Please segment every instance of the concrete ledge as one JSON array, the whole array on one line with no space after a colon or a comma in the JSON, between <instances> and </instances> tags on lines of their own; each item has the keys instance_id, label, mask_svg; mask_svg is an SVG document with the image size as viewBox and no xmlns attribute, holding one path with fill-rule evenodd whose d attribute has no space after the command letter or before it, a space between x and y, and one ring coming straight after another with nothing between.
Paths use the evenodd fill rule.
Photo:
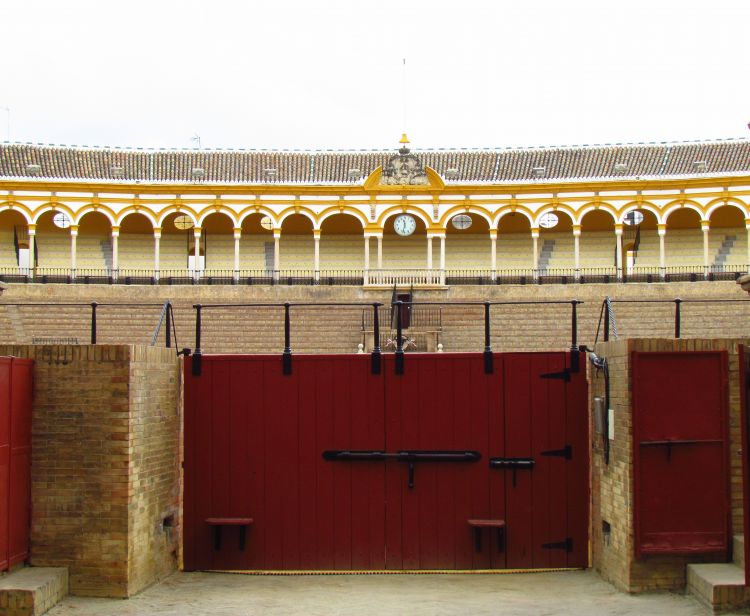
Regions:
<instances>
[{"instance_id":1,"label":"concrete ledge","mask_svg":"<svg viewBox=\"0 0 750 616\"><path fill-rule=\"evenodd\" d=\"M717 612L738 609L750 605L750 589L746 589L744 585L744 571L732 563L710 563L708 564L690 564L687 568L687 585L688 591L699 599L703 604Z\"/></svg>"},{"instance_id":2,"label":"concrete ledge","mask_svg":"<svg viewBox=\"0 0 750 616\"><path fill-rule=\"evenodd\" d=\"M38 567L29 567L15 571L0 580L0 616L40 616L53 607L68 594L68 568Z\"/></svg>"}]
</instances>

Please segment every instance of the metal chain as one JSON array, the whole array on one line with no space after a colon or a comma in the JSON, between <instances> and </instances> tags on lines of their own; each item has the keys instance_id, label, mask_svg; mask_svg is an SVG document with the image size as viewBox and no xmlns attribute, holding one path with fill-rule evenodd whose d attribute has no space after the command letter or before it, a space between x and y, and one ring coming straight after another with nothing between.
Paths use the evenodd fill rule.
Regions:
<instances>
[{"instance_id":1,"label":"metal chain","mask_svg":"<svg viewBox=\"0 0 750 616\"><path fill-rule=\"evenodd\" d=\"M608 313L611 334L615 340L618 338L616 322L615 316L610 297L606 295L605 300Z\"/></svg>"}]
</instances>

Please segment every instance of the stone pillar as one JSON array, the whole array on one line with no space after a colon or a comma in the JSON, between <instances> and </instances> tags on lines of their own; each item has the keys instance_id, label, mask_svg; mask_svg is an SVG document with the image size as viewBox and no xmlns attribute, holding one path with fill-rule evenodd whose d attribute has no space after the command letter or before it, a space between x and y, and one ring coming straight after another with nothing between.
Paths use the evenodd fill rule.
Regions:
<instances>
[{"instance_id":1,"label":"stone pillar","mask_svg":"<svg viewBox=\"0 0 750 616\"><path fill-rule=\"evenodd\" d=\"M383 241L383 237L382 233L377 236L377 269L382 270L383 266L383 251L382 247ZM748 228L750 229L750 225Z\"/></svg>"},{"instance_id":2,"label":"stone pillar","mask_svg":"<svg viewBox=\"0 0 750 616\"><path fill-rule=\"evenodd\" d=\"M659 237L660 251L660 271L661 277L663 280L666 276L666 259L665 246L666 224L658 224L657 229Z\"/></svg>"},{"instance_id":3,"label":"stone pillar","mask_svg":"<svg viewBox=\"0 0 750 616\"><path fill-rule=\"evenodd\" d=\"M314 267L314 280L319 282L320 276L320 245L321 229L313 229L314 249L314 259L313 263Z\"/></svg>"},{"instance_id":4,"label":"stone pillar","mask_svg":"<svg viewBox=\"0 0 750 616\"><path fill-rule=\"evenodd\" d=\"M538 278L539 274L538 270L539 262L538 244L539 234L539 228L533 228L532 226L531 230L533 258L533 276L535 280Z\"/></svg>"},{"instance_id":5,"label":"stone pillar","mask_svg":"<svg viewBox=\"0 0 750 616\"><path fill-rule=\"evenodd\" d=\"M29 250L29 274L35 270L35 242L36 224L28 224Z\"/></svg>"},{"instance_id":6,"label":"stone pillar","mask_svg":"<svg viewBox=\"0 0 750 616\"><path fill-rule=\"evenodd\" d=\"M490 262L491 266L491 280L496 282L497 276L497 253L496 249L497 239L497 229L490 229L489 233L490 237L491 247L491 258Z\"/></svg>"},{"instance_id":7,"label":"stone pillar","mask_svg":"<svg viewBox=\"0 0 750 616\"><path fill-rule=\"evenodd\" d=\"M445 244L446 242L446 234L439 235L440 241L440 284L444 286L446 277L446 258L445 260L446 252Z\"/></svg>"},{"instance_id":8,"label":"stone pillar","mask_svg":"<svg viewBox=\"0 0 750 616\"><path fill-rule=\"evenodd\" d=\"M159 281L160 271L160 247L161 227L154 227L153 231L154 235L154 278Z\"/></svg>"},{"instance_id":9,"label":"stone pillar","mask_svg":"<svg viewBox=\"0 0 750 616\"><path fill-rule=\"evenodd\" d=\"M278 282L280 274L279 275L280 265L280 246L281 228L273 228L274 246L274 265L273 280Z\"/></svg>"},{"instance_id":10,"label":"stone pillar","mask_svg":"<svg viewBox=\"0 0 750 616\"><path fill-rule=\"evenodd\" d=\"M363 281L364 285L368 285L369 283L370 254L370 236L366 234L364 236L364 254Z\"/></svg>"},{"instance_id":11,"label":"stone pillar","mask_svg":"<svg viewBox=\"0 0 750 616\"><path fill-rule=\"evenodd\" d=\"M580 279L580 241L581 229L580 225L573 225L574 247L574 262L575 276L576 280Z\"/></svg>"},{"instance_id":12,"label":"stone pillar","mask_svg":"<svg viewBox=\"0 0 750 616\"><path fill-rule=\"evenodd\" d=\"M112 245L112 274L113 279L117 279L117 276L119 268L119 251L118 246L119 234L120 226L113 226L111 231Z\"/></svg>"},{"instance_id":13,"label":"stone pillar","mask_svg":"<svg viewBox=\"0 0 750 616\"><path fill-rule=\"evenodd\" d=\"M431 271L433 268L433 245L432 241L434 237L428 233L426 238L427 240L427 269Z\"/></svg>"},{"instance_id":14,"label":"stone pillar","mask_svg":"<svg viewBox=\"0 0 750 616\"><path fill-rule=\"evenodd\" d=\"M71 278L75 279L76 273L76 250L78 230L78 225L70 225L71 249Z\"/></svg>"},{"instance_id":15,"label":"stone pillar","mask_svg":"<svg viewBox=\"0 0 750 616\"><path fill-rule=\"evenodd\" d=\"M701 228L703 236L703 250L704 272L704 277L708 279L710 271L709 250L709 234L710 220L701 220Z\"/></svg>"},{"instance_id":16,"label":"stone pillar","mask_svg":"<svg viewBox=\"0 0 750 616\"><path fill-rule=\"evenodd\" d=\"M623 235L623 223L619 223L615 225L616 254L615 260L616 272L618 280L622 280L623 276L623 245L622 241Z\"/></svg>"},{"instance_id":17,"label":"stone pillar","mask_svg":"<svg viewBox=\"0 0 750 616\"><path fill-rule=\"evenodd\" d=\"M239 279L240 261L240 244L241 234L242 230L241 227L236 227L233 229L234 237L234 270L233 277L236 283Z\"/></svg>"}]
</instances>

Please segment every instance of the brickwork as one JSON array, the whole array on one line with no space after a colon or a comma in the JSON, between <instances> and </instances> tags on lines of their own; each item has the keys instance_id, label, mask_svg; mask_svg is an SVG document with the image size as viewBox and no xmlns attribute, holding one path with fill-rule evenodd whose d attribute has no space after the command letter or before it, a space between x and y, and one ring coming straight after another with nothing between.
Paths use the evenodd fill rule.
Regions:
<instances>
[{"instance_id":1,"label":"brickwork","mask_svg":"<svg viewBox=\"0 0 750 616\"><path fill-rule=\"evenodd\" d=\"M128 597L175 567L176 530L159 537L161 519L177 510L178 498L178 363L173 352L162 349L125 346L22 346L0 345L0 354L35 359L32 431L32 490L31 565L69 567L71 593L94 596Z\"/></svg>"},{"instance_id":2,"label":"brickwork","mask_svg":"<svg viewBox=\"0 0 750 616\"><path fill-rule=\"evenodd\" d=\"M609 465L604 464L603 439L592 430L593 445L592 466L592 547L593 565L602 576L620 589L631 592L684 589L686 582L686 563L707 562L715 559L710 555L690 557L651 555L635 560L633 505L632 395L630 356L631 351L698 351L729 350L730 493L732 533L742 533L742 478L741 459L738 453L741 449L740 416L740 388L738 350L739 344L750 344L750 339L736 340L729 339L695 340L632 339L601 343L596 348L597 354L608 359L610 379L610 406L614 411L614 427L615 437L611 444ZM604 377L594 369L591 373L590 397L604 396ZM608 538L603 532L603 521L610 523L611 531Z\"/></svg>"}]
</instances>

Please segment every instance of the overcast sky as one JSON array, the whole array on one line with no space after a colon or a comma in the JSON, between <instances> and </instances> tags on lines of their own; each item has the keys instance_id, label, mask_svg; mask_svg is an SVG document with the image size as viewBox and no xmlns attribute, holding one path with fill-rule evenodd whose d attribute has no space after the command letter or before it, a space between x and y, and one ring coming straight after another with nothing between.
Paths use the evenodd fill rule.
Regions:
<instances>
[{"instance_id":1,"label":"overcast sky","mask_svg":"<svg viewBox=\"0 0 750 616\"><path fill-rule=\"evenodd\" d=\"M67 144L190 148L197 133L204 148L395 148L401 132L406 129L414 147L498 147L750 137L750 0L550 1L401 0L337 1L0 0L0 109L0 140L6 139L10 116L10 140ZM402 60L407 57L406 87L402 87Z\"/></svg>"}]
</instances>

